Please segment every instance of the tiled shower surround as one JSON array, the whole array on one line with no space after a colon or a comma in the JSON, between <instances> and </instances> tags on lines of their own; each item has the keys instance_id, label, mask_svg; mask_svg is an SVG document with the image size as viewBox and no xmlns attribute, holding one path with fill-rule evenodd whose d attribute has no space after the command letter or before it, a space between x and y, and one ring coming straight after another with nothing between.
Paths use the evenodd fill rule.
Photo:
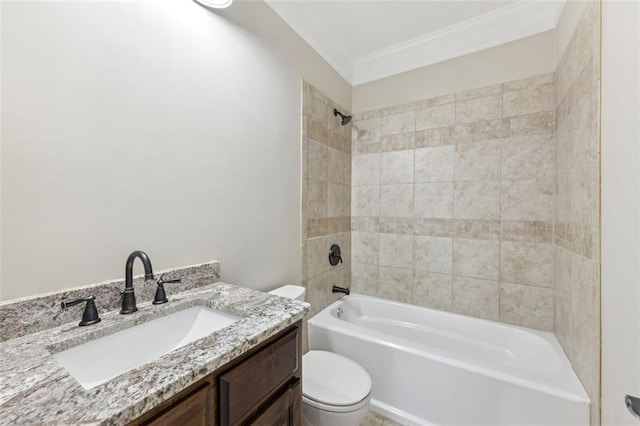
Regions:
<instances>
[{"instance_id":1,"label":"tiled shower surround","mask_svg":"<svg viewBox=\"0 0 640 426\"><path fill-rule=\"evenodd\" d=\"M600 82L600 12L599 1L590 1L558 65L556 73L556 133L555 194L554 215L555 219L554 246L554 290L555 312L554 331L591 399L591 425L599 425L600 373L600 198L600 154L599 104Z\"/></svg>"},{"instance_id":2,"label":"tiled shower surround","mask_svg":"<svg viewBox=\"0 0 640 426\"><path fill-rule=\"evenodd\" d=\"M352 291L434 308L546 330L553 330L553 192L555 111L553 73L364 113L354 118L352 134Z\"/></svg>"},{"instance_id":3,"label":"tiled shower surround","mask_svg":"<svg viewBox=\"0 0 640 426\"><path fill-rule=\"evenodd\" d=\"M334 285L348 287L350 282L351 247L350 226L351 200L351 124L342 127L340 118L334 116L332 109L336 108L345 114L349 112L304 81L303 86L302 161L302 270L303 284L307 290L307 301L311 304L310 317L340 297L332 294L330 288ZM335 243L341 247L343 262L334 267L330 265L328 259L329 247Z\"/></svg>"},{"instance_id":4,"label":"tiled shower surround","mask_svg":"<svg viewBox=\"0 0 640 426\"><path fill-rule=\"evenodd\" d=\"M600 205L599 201L600 157L599 101L600 85L600 2L589 2L557 67L556 72L386 108L355 114L350 130L332 119L332 102L309 85L304 85L303 168L303 275L314 314L337 298L330 293L331 284L351 286L352 291L429 307L554 332L591 399L591 425L600 425ZM333 241L342 245L345 264L332 268L327 261L328 248ZM350 147L344 132L351 131Z\"/></svg>"}]
</instances>

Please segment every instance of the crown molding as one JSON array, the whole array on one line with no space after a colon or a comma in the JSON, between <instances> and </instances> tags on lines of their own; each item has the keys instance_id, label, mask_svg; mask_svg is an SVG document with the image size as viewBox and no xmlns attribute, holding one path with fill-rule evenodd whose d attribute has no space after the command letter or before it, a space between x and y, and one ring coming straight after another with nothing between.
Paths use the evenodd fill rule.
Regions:
<instances>
[{"instance_id":1,"label":"crown molding","mask_svg":"<svg viewBox=\"0 0 640 426\"><path fill-rule=\"evenodd\" d=\"M566 0L522 0L516 3L405 42L354 59L320 24L308 2L291 2L272 0L265 0L267 4L339 73L346 81L355 86L482 50L550 30L555 29Z\"/></svg>"},{"instance_id":2,"label":"crown molding","mask_svg":"<svg viewBox=\"0 0 640 426\"><path fill-rule=\"evenodd\" d=\"M514 4L409 41L357 58L354 64L352 84L358 85L482 50L550 30L554 29L564 6L564 1L521 1Z\"/></svg>"},{"instance_id":3,"label":"crown molding","mask_svg":"<svg viewBox=\"0 0 640 426\"><path fill-rule=\"evenodd\" d=\"M293 2L273 0L265 0L265 3L270 7L305 41L349 83L353 84L353 67L355 60L338 41L326 34L327 30L319 22L308 2Z\"/></svg>"}]
</instances>

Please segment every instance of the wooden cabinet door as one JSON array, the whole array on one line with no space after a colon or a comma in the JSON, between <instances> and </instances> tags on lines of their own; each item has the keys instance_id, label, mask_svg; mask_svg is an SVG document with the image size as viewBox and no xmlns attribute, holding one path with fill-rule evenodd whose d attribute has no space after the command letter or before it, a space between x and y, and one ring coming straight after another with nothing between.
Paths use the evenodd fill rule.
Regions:
<instances>
[{"instance_id":1,"label":"wooden cabinet door","mask_svg":"<svg viewBox=\"0 0 640 426\"><path fill-rule=\"evenodd\" d=\"M245 424L253 426L302 426L301 388L300 383L301 382L297 381L277 398L251 421Z\"/></svg>"},{"instance_id":2,"label":"wooden cabinet door","mask_svg":"<svg viewBox=\"0 0 640 426\"><path fill-rule=\"evenodd\" d=\"M204 386L172 405L166 410L145 424L149 426L212 426L211 399L211 386Z\"/></svg>"},{"instance_id":3,"label":"wooden cabinet door","mask_svg":"<svg viewBox=\"0 0 640 426\"><path fill-rule=\"evenodd\" d=\"M293 382L299 372L299 335L298 328L294 328L277 340L235 367L220 376L218 389L220 396L220 422L222 426L234 426L245 424L248 419L284 387Z\"/></svg>"}]
</instances>

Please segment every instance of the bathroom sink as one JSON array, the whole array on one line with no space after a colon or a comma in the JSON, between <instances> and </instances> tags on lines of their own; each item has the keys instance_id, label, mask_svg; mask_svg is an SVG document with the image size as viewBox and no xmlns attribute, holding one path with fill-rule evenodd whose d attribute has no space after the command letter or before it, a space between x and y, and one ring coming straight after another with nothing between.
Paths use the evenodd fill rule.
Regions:
<instances>
[{"instance_id":1,"label":"bathroom sink","mask_svg":"<svg viewBox=\"0 0 640 426\"><path fill-rule=\"evenodd\" d=\"M77 346L52 355L85 389L90 389L108 381L119 375L153 361L164 355L236 322L242 318L200 306L186 309Z\"/></svg>"}]
</instances>

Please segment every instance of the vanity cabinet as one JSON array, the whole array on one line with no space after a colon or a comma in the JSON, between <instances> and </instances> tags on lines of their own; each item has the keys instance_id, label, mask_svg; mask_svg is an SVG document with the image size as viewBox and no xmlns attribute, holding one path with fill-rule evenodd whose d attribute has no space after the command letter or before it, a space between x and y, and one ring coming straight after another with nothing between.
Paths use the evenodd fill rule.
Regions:
<instances>
[{"instance_id":1,"label":"vanity cabinet","mask_svg":"<svg viewBox=\"0 0 640 426\"><path fill-rule=\"evenodd\" d=\"M170 425L181 426L219 425L224 426L246 425L279 426L302 426L301 357L301 324L299 322L262 343L247 353L233 360L226 365L135 420L131 425L166 426Z\"/></svg>"}]
</instances>

